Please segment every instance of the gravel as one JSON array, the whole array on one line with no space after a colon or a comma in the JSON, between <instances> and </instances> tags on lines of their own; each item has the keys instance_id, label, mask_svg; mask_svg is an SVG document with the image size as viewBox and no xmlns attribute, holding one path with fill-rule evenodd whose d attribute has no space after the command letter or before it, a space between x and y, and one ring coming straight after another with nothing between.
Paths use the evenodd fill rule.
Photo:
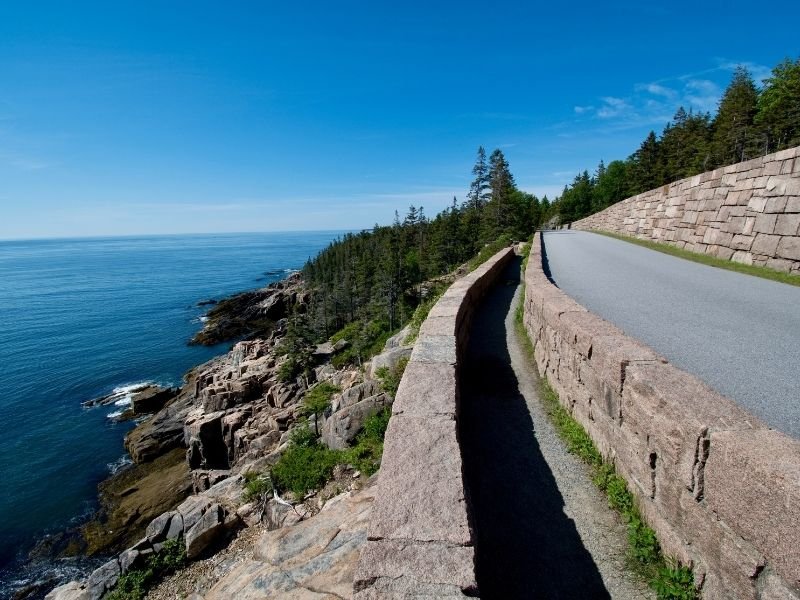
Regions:
<instances>
[{"instance_id":1,"label":"gravel","mask_svg":"<svg viewBox=\"0 0 800 600\"><path fill-rule=\"evenodd\" d=\"M678 367L693 374L773 427L796 438L800 438L800 405L797 401L797 391L800 387L800 287L793 286L699 264L608 237L587 232L559 231L544 233L545 248L552 277L560 288L589 310L615 324L628 334L646 343Z\"/></svg>"},{"instance_id":2,"label":"gravel","mask_svg":"<svg viewBox=\"0 0 800 600\"><path fill-rule=\"evenodd\" d=\"M478 580L482 598L618 598L624 600L655 598L654 594L627 563L627 532L624 524L592 482L589 467L568 452L555 431L538 396L538 376L533 365L521 348L514 327L514 309L519 298L519 259L508 267L505 284L496 286L475 315L461 388L461 433L467 483L475 519Z\"/></svg>"}]
</instances>

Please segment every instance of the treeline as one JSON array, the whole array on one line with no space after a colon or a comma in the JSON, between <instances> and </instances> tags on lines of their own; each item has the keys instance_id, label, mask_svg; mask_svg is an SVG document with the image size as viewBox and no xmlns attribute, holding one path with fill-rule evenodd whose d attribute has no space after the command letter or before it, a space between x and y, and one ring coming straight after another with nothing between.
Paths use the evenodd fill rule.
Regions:
<instances>
[{"instance_id":1,"label":"treeline","mask_svg":"<svg viewBox=\"0 0 800 600\"><path fill-rule=\"evenodd\" d=\"M408 321L416 307L430 291L422 283L451 271L474 256L488 243L498 240L525 239L539 223L550 204L518 189L506 159L501 150L495 150L488 159L484 150L480 147L473 171L474 178L465 202L459 204L455 197L451 206L430 220L422 207L411 206L403 219L396 212L393 225L375 226L372 230L346 235L331 244L303 267L304 278L313 291L311 307L308 315L310 327L319 338L327 338L348 324L357 323L365 347Z\"/></svg>"},{"instance_id":2,"label":"treeline","mask_svg":"<svg viewBox=\"0 0 800 600\"><path fill-rule=\"evenodd\" d=\"M771 77L765 79L760 89L746 68L738 67L722 97L716 114L687 112L682 106L658 137L652 130L637 150L625 160L616 160L606 165L601 161L593 176L586 171L577 175L574 180L553 203L552 213L558 215L562 223L572 222L599 211L623 199L696 174L763 155L800 144L800 58L794 61L787 59L773 68Z\"/></svg>"}]
</instances>

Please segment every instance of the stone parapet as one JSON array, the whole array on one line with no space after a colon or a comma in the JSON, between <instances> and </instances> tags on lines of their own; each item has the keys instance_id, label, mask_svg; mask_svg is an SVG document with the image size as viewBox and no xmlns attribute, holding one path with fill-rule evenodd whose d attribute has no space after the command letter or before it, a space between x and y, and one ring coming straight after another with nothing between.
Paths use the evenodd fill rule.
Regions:
<instances>
[{"instance_id":1,"label":"stone parapet","mask_svg":"<svg viewBox=\"0 0 800 600\"><path fill-rule=\"evenodd\" d=\"M800 146L693 176L621 201L600 212L573 223L574 229L606 231L669 244L684 249L746 264L751 264L791 273L800 273Z\"/></svg>"},{"instance_id":2,"label":"stone parapet","mask_svg":"<svg viewBox=\"0 0 800 600\"><path fill-rule=\"evenodd\" d=\"M656 531L665 554L693 567L697 583L705 599L800 600L800 442L772 429L693 376L674 367L666 359L576 303L553 284L545 274L542 261L541 234L536 233L525 274L524 323L535 348L534 354L539 370L558 394L562 404L590 435L602 454L626 480L647 523ZM774 156L794 158L792 151Z\"/></svg>"},{"instance_id":3,"label":"stone parapet","mask_svg":"<svg viewBox=\"0 0 800 600\"><path fill-rule=\"evenodd\" d=\"M383 457L368 532L368 540L362 551L354 582L355 598L422 598L475 597L478 592L475 571L474 540L464 482L462 460L458 437L459 394L458 381L459 360L467 345L470 325L475 308L500 275L514 253L513 247L499 252L471 273L455 282L436 303L423 324L398 389L385 439Z\"/></svg>"}]
</instances>

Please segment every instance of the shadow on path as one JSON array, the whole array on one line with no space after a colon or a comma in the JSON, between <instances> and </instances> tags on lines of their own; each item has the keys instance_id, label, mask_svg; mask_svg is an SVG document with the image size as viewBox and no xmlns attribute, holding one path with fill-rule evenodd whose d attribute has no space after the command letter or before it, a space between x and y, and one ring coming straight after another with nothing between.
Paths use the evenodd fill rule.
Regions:
<instances>
[{"instance_id":1,"label":"shadow on path","mask_svg":"<svg viewBox=\"0 0 800 600\"><path fill-rule=\"evenodd\" d=\"M466 480L474 517L479 591L484 599L591 599L610 598L596 565L581 541L573 521L563 513L564 502L549 467L541 453L525 398L520 392L508 350L505 323L519 280L520 258L511 263L475 315L461 378L461 407L460 428Z\"/></svg>"}]
</instances>

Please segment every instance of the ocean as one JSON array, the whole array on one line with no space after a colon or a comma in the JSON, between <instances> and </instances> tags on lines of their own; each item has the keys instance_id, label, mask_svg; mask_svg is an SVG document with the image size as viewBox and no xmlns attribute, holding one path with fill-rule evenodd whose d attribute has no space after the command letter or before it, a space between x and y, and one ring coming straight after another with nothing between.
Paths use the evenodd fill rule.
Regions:
<instances>
[{"instance_id":1,"label":"ocean","mask_svg":"<svg viewBox=\"0 0 800 600\"><path fill-rule=\"evenodd\" d=\"M0 486L0 597L29 577L42 575L19 568L36 539L82 520L96 508L97 484L128 461L122 440L132 423L115 423L110 417L126 403L129 387L145 382L176 386L188 369L226 351L231 344L209 347L187 346L187 341L201 328L203 315L210 307L197 304L282 279L343 232L281 233L159 236L0 242ZM83 409L81 402L116 392L119 404ZM79 567L66 560L60 567L67 571Z\"/></svg>"}]
</instances>

